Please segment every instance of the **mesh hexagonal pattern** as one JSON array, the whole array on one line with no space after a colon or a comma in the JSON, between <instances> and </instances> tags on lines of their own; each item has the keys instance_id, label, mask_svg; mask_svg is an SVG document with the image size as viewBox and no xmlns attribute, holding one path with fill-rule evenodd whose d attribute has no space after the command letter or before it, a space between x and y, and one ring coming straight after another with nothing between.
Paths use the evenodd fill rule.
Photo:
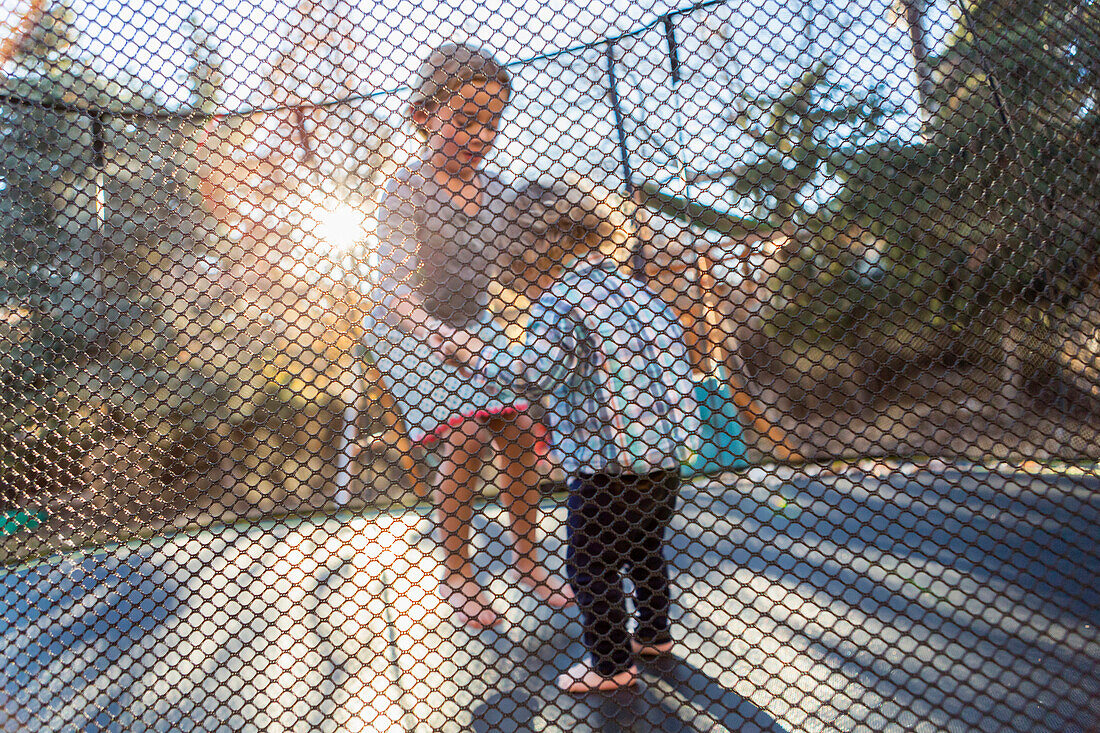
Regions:
<instances>
[{"instance_id":1,"label":"mesh hexagonal pattern","mask_svg":"<svg viewBox=\"0 0 1100 733\"><path fill-rule=\"evenodd\" d=\"M205 2L28 0L5 4L0 30L0 610L0 731L1000 731L1100 731L1100 12L1094 0L714 0L696 3L354 0Z\"/></svg>"}]
</instances>

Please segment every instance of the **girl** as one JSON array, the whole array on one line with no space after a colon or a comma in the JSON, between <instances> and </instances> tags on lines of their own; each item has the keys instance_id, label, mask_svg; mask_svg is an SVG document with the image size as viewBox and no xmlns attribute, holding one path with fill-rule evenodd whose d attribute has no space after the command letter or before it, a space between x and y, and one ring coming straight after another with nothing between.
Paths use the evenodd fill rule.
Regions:
<instances>
[{"instance_id":1,"label":"girl","mask_svg":"<svg viewBox=\"0 0 1100 733\"><path fill-rule=\"evenodd\" d=\"M537 425L528 413L528 405L507 392L490 397L470 381L469 373L444 363L450 354L500 353L508 342L488 311L489 290L504 254L518 246L516 225L504 216L516 194L483 168L511 92L510 74L490 54L469 45L447 44L433 51L422 65L413 87L406 114L425 143L420 155L391 181L379 206L379 277L371 300L376 304L368 320L368 342L413 440L438 445L442 459L437 475L438 510L446 558L441 593L463 622L477 629L494 626L501 621L486 590L477 583L470 555L472 505L485 447L492 445L501 460L500 497L511 518L515 567L522 585L555 608L573 601L568 586L544 568L536 551L535 534L538 520Z\"/></svg>"}]
</instances>

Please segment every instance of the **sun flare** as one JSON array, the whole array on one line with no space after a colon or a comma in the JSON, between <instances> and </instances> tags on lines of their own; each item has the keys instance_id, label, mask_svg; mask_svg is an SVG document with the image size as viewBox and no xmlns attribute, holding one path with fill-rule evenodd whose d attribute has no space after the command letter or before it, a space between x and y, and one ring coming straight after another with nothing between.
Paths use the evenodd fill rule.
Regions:
<instances>
[{"instance_id":1,"label":"sun flare","mask_svg":"<svg viewBox=\"0 0 1100 733\"><path fill-rule=\"evenodd\" d=\"M360 210L344 205L330 207L322 207L315 215L317 222L316 232L321 244L331 248L330 254L344 254L362 242L368 234L367 218Z\"/></svg>"}]
</instances>

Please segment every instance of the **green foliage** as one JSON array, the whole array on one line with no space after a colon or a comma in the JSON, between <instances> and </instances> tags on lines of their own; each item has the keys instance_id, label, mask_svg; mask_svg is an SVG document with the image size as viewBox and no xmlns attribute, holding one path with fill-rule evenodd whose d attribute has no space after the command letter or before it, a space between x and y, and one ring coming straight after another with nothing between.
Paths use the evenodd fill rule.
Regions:
<instances>
[{"instance_id":1,"label":"green foliage","mask_svg":"<svg viewBox=\"0 0 1100 733\"><path fill-rule=\"evenodd\" d=\"M67 69L71 68L75 60L70 54L70 50L79 38L79 33L75 25L76 15L68 0L58 0L49 6L17 50L16 61L25 67L31 68L51 78L59 78Z\"/></svg>"},{"instance_id":2,"label":"green foliage","mask_svg":"<svg viewBox=\"0 0 1100 733\"><path fill-rule=\"evenodd\" d=\"M1052 123L1063 125L1079 119L1090 109L1095 113L1100 102L1100 7L1090 0L980 0L972 5L966 20L965 33L954 52L977 61L987 78L995 83L1012 116L1020 123L1036 127Z\"/></svg>"},{"instance_id":3,"label":"green foliage","mask_svg":"<svg viewBox=\"0 0 1100 733\"><path fill-rule=\"evenodd\" d=\"M967 359L998 359L999 337L993 330L999 319L1024 317L1050 324L1046 343L1024 358L1050 370L1050 356L1064 339L1082 339L1057 325L1073 314L1070 306L1090 287L1089 276L1100 262L1099 189L1100 85L1095 2L1009 4L990 0L973 6L955 45L945 53L931 137L913 145L875 144L828 153L825 167L845 185L835 199L804 222L813 235L771 283L777 313L769 332L782 343L804 354L811 344L858 346L877 362L911 363L957 356ZM874 252L841 236L845 232L864 233Z\"/></svg>"},{"instance_id":4,"label":"green foliage","mask_svg":"<svg viewBox=\"0 0 1100 733\"><path fill-rule=\"evenodd\" d=\"M0 306L0 338L8 347L0 360L0 385L15 402L5 401L5 407L20 405L23 396L31 399L46 389L51 377L88 345L89 337L71 319L90 294L90 261L85 261L77 223L68 219L65 191L59 191L58 181L70 181L75 189L87 182L90 159L86 128L79 116L55 109L5 100L0 105L5 124L0 129ZM42 96L60 103L62 90L50 87L49 79L37 79Z\"/></svg>"},{"instance_id":5,"label":"green foliage","mask_svg":"<svg viewBox=\"0 0 1100 733\"><path fill-rule=\"evenodd\" d=\"M162 283L183 253L192 257L204 247L194 181L184 163L195 126L180 121L139 125L111 114L121 108L151 109L158 94L125 78L111 79L93 71L86 59L73 52L77 38L72 11L62 2L51 7L20 51L13 74L2 82L0 141L0 381L0 489L9 495L50 489L50 481L29 480L27 476L50 477L58 465L72 466L87 445L87 438L103 415L124 414L137 419L143 400L133 401L134 393L158 394L177 377L166 363L150 371L144 351L124 345L151 325L164 306Z\"/></svg>"},{"instance_id":6,"label":"green foliage","mask_svg":"<svg viewBox=\"0 0 1100 733\"><path fill-rule=\"evenodd\" d=\"M812 221L816 205L806 206L827 175L842 175L846 170L835 163L880 135L885 118L894 111L880 89L854 89L835 78L830 64L822 60L776 93L739 98L737 112L726 121L753 142L747 158L730 167L706 171L693 177L693 181L722 180L739 200L747 198L756 203L752 216L741 217L669 194L651 182L642 184L641 203L698 227L738 238L749 232L775 230ZM836 140L838 128L847 132L843 140Z\"/></svg>"},{"instance_id":7,"label":"green foliage","mask_svg":"<svg viewBox=\"0 0 1100 733\"><path fill-rule=\"evenodd\" d=\"M1096 30L1094 3L1005 3L979 2L965 19L959 42L944 55L956 69L966 68L969 75L947 76L938 96L953 102L938 109L938 135L926 144L908 147L878 146L851 156L833 158L834 167L848 178L848 184L832 208L849 217L866 216L882 225L887 240L905 248L924 247L932 272L955 290L945 302L961 296L971 306L956 312L970 318L976 308L997 307L1017 299L1040 297L1049 304L1058 301L1097 253L1096 209L1099 201L1095 184L1100 167L1095 155L1098 131L1095 101L1100 85L1097 43L1084 44Z\"/></svg>"},{"instance_id":8,"label":"green foliage","mask_svg":"<svg viewBox=\"0 0 1100 733\"><path fill-rule=\"evenodd\" d=\"M837 151L838 143L851 148L876 137L890 109L883 95L874 89L859 91L844 88L832 75L830 65L821 60L778 94L748 99L731 121L753 141L751 159L745 162L747 170L727 179L736 195L750 197L757 205L755 216L778 228L788 223L801 223L810 217L803 204L816 185L820 185L824 165ZM842 144L834 140L838 128L848 131Z\"/></svg>"}]
</instances>

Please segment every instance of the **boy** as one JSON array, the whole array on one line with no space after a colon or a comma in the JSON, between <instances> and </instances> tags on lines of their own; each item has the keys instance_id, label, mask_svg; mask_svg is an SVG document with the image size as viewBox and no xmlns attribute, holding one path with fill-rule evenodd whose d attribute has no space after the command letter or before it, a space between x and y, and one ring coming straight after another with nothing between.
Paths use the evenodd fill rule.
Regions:
<instances>
[{"instance_id":1,"label":"boy","mask_svg":"<svg viewBox=\"0 0 1100 733\"><path fill-rule=\"evenodd\" d=\"M670 570L663 552L664 537L674 511L687 432L685 416L694 414L690 404L690 369L681 328L667 305L640 283L620 274L616 263L596 252L566 271L532 306L526 339L509 364L465 355L470 367L483 376L491 387L543 400L553 453L569 474L567 570L582 615L583 639L589 657L558 678L559 687L570 692L610 690L635 685L638 673L633 656L667 653L673 645L669 627ZM623 581L629 576L635 586L638 624L634 639L628 633Z\"/></svg>"}]
</instances>

